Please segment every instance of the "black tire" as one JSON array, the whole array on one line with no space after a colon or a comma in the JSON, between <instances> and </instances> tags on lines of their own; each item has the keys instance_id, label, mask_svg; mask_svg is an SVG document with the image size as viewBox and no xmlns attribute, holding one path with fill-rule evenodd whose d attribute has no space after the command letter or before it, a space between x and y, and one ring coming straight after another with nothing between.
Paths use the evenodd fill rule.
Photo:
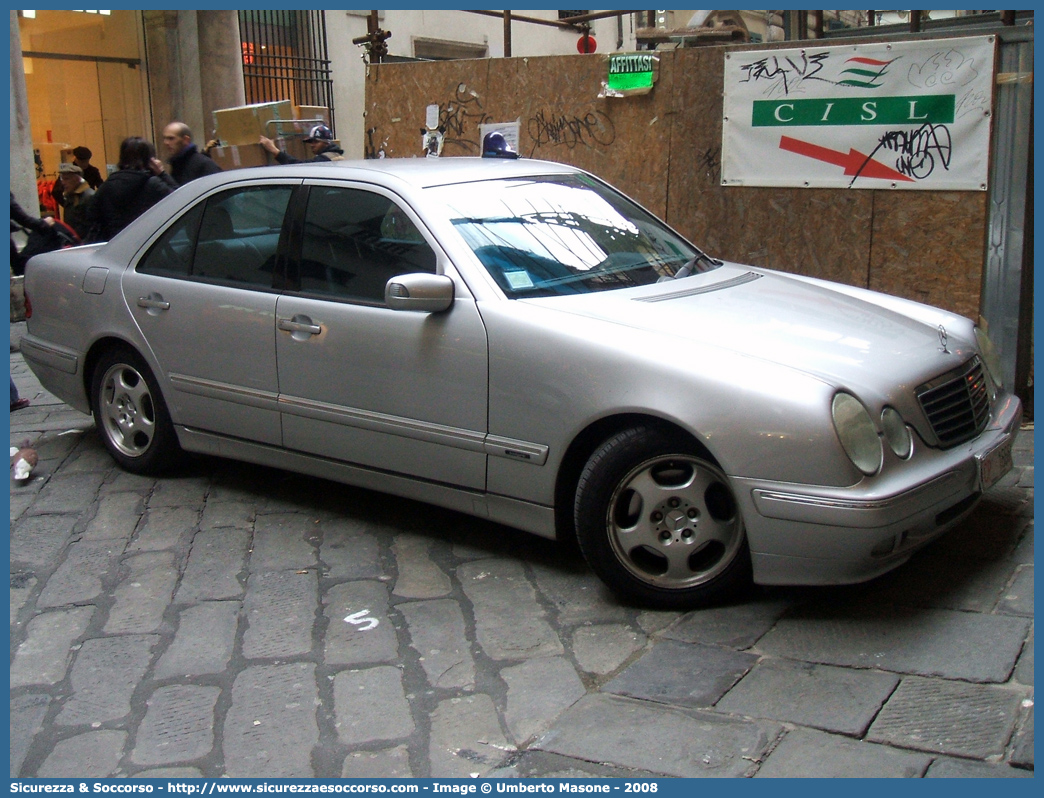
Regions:
<instances>
[{"instance_id":1,"label":"black tire","mask_svg":"<svg viewBox=\"0 0 1044 798\"><path fill-rule=\"evenodd\" d=\"M591 455L580 477L573 508L579 546L591 568L620 597L645 606L668 609L687 609L721 600L750 584L750 556L740 510L724 473L691 443L654 426L640 426L611 436Z\"/></svg>"},{"instance_id":2,"label":"black tire","mask_svg":"<svg viewBox=\"0 0 1044 798\"><path fill-rule=\"evenodd\" d=\"M102 355L95 365L91 382L91 406L97 428L108 451L123 469L137 474L159 474L181 461L182 453L165 402L153 374L140 356L127 346L112 347Z\"/></svg>"}]
</instances>

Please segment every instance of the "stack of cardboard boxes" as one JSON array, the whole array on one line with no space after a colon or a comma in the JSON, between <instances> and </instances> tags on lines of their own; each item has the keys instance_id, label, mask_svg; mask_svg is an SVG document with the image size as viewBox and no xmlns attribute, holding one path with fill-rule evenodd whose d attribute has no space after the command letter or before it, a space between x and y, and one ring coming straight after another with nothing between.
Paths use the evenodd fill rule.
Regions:
<instances>
[{"instance_id":1,"label":"stack of cardboard boxes","mask_svg":"<svg viewBox=\"0 0 1044 798\"><path fill-rule=\"evenodd\" d=\"M215 137L221 144L209 151L210 156L225 170L275 164L275 159L259 144L259 138L263 135L276 141L277 145L291 156L303 160L311 159L312 153L304 146L303 139L315 124L329 124L329 109L321 106L298 106L286 100L220 109L213 112Z\"/></svg>"}]
</instances>

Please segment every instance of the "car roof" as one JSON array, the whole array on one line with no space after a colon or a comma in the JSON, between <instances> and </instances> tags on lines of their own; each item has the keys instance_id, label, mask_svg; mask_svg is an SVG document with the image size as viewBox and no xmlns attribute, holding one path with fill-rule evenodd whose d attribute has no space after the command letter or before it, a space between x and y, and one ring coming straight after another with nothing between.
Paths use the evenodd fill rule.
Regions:
<instances>
[{"instance_id":1,"label":"car roof","mask_svg":"<svg viewBox=\"0 0 1044 798\"><path fill-rule=\"evenodd\" d=\"M366 173L377 173L391 176L418 188L502 178L511 178L540 175L576 173L576 167L544 160L465 157L424 157L420 158L394 158L336 161L261 167L249 171L273 175L275 169L286 175L302 176L353 177L363 179ZM346 176L345 170L355 173Z\"/></svg>"}]
</instances>

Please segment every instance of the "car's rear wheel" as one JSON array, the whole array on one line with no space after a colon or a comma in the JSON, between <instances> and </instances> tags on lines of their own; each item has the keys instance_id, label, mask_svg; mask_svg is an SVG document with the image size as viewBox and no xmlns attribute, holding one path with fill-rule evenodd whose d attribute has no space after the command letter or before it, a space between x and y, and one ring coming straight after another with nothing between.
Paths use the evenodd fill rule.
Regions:
<instances>
[{"instance_id":1,"label":"car's rear wheel","mask_svg":"<svg viewBox=\"0 0 1044 798\"><path fill-rule=\"evenodd\" d=\"M612 435L590 457L579 480L574 509L574 517L579 545L591 568L619 595L647 606L677 609L688 608L724 598L750 581L750 559L741 513L725 474L693 445L655 426L641 426Z\"/></svg>"},{"instance_id":2,"label":"car's rear wheel","mask_svg":"<svg viewBox=\"0 0 1044 798\"><path fill-rule=\"evenodd\" d=\"M148 474L160 472L175 464L182 454L167 408L152 373L139 355L129 348L120 346L107 350L95 364L91 386L91 401L94 418L106 448L122 468L135 473Z\"/></svg>"}]
</instances>

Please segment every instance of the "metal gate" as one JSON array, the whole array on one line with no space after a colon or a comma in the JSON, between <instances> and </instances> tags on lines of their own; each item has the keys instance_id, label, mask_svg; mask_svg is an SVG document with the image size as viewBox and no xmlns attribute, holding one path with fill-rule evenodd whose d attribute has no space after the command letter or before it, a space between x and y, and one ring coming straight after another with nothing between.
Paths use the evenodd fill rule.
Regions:
<instances>
[{"instance_id":1,"label":"metal gate","mask_svg":"<svg viewBox=\"0 0 1044 798\"><path fill-rule=\"evenodd\" d=\"M331 71L328 53L324 11L252 10L239 12L246 102L250 104L286 100L298 105L315 105L329 108L331 125L335 129Z\"/></svg>"}]
</instances>

